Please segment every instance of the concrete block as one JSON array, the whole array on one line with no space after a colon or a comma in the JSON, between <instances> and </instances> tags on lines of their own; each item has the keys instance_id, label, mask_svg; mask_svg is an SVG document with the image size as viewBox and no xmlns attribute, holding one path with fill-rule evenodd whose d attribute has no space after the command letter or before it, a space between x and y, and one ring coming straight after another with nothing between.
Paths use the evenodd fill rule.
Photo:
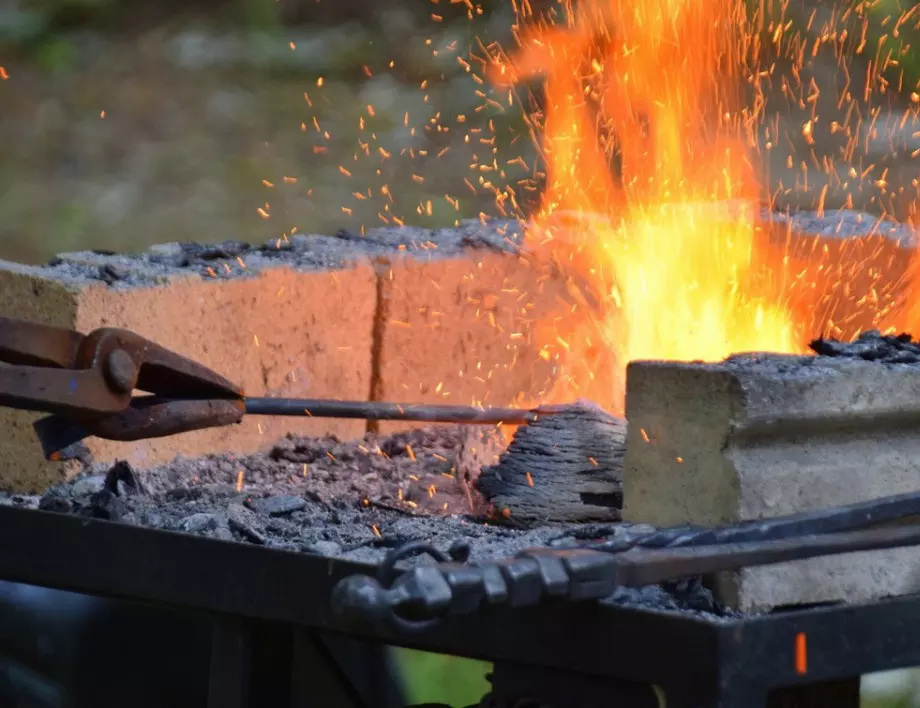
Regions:
<instances>
[{"instance_id":1,"label":"concrete block","mask_svg":"<svg viewBox=\"0 0 920 708\"><path fill-rule=\"evenodd\" d=\"M410 228L380 229L361 237L341 232L337 237L301 236L255 248L235 241L212 245L164 244L136 257L94 253L64 254L44 268L0 262L0 314L89 331L102 325L129 328L169 348L200 361L241 384L249 396L266 395L507 405L522 394L534 404L551 376L550 364L540 359L529 325L563 306L557 301L565 287L560 277L551 278L518 254L520 236L513 223L484 224L472 222L439 231ZM169 460L179 453L190 456L229 451L243 454L271 444L288 433L360 438L369 426L362 420L248 418L242 425L129 444L90 440L88 448L96 461L124 459L141 468ZM0 442L0 490L40 490L77 470L76 463L52 464L41 459L31 426L35 415L0 410L0 426L9 433ZM413 426L393 423L389 430Z\"/></svg>"},{"instance_id":2,"label":"concrete block","mask_svg":"<svg viewBox=\"0 0 920 708\"><path fill-rule=\"evenodd\" d=\"M47 267L29 267L0 263L0 310L4 314L88 331L104 325L132 329L166 347L200 361L242 385L248 395L276 395L367 399L370 390L372 335L377 279L372 266L343 244L327 244L276 254L250 249L233 256L234 246L204 256L192 247L162 247L142 256L129 258L88 253L64 255ZM363 421L252 417L235 426L128 444L90 439L87 446L95 461L124 459L141 468L182 455L192 456L227 450L242 454L268 446L287 433L334 434L347 439L364 435ZM43 460L31 429L35 414L0 410L0 487L14 491L41 490L76 470L74 462L53 464Z\"/></svg>"},{"instance_id":3,"label":"concrete block","mask_svg":"<svg viewBox=\"0 0 920 708\"><path fill-rule=\"evenodd\" d=\"M375 398L383 400L449 404L495 406L537 404L549 390L553 380L553 364L540 357L540 348L535 336L535 323L566 313L566 285L562 276L516 253L516 248L495 245L459 255L446 248L432 249L427 253L393 257L382 264L380 342ZM406 427L403 423L381 423L379 430L387 432Z\"/></svg>"},{"instance_id":4,"label":"concrete block","mask_svg":"<svg viewBox=\"0 0 920 708\"><path fill-rule=\"evenodd\" d=\"M743 355L718 364L635 362L628 367L626 409L629 426L623 478L624 520L663 526L685 524L721 525L856 502L920 489L920 365L891 365L844 358ZM744 611L766 610L780 606L843 600L854 602L920 591L920 549L859 553L745 570L718 578L717 592L721 600Z\"/></svg>"},{"instance_id":5,"label":"concrete block","mask_svg":"<svg viewBox=\"0 0 920 708\"><path fill-rule=\"evenodd\" d=\"M912 324L906 297L916 263L916 235L911 227L852 210L830 210L822 213L803 211L787 214L763 210L759 218L755 262L762 265L752 275L749 292L761 289L772 294L780 290L785 294L787 306L804 337L825 335L847 340L864 331L890 327L908 330Z\"/></svg>"}]
</instances>

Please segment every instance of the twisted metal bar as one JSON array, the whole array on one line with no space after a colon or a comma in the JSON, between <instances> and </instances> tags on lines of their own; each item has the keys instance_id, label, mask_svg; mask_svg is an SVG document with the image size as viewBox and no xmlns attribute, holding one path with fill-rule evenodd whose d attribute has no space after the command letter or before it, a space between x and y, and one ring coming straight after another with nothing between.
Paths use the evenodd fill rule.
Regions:
<instances>
[{"instance_id":1,"label":"twisted metal bar","mask_svg":"<svg viewBox=\"0 0 920 708\"><path fill-rule=\"evenodd\" d=\"M619 553L635 548L653 549L780 540L848 531L892 522L920 515L920 491L916 491L848 505L747 522L716 528L689 525L647 532L634 532L628 529L618 531L613 539L592 544L580 544L580 546L611 553Z\"/></svg>"},{"instance_id":2,"label":"twisted metal bar","mask_svg":"<svg viewBox=\"0 0 920 708\"><path fill-rule=\"evenodd\" d=\"M565 548L528 548L512 558L469 563L446 561L446 556L422 542L394 552L377 579L359 575L346 578L337 585L331 605L344 622L382 622L402 632L425 631L447 616L474 613L487 606L530 607L550 600L574 602L596 600L609 596L617 587L641 587L722 571L864 550L920 545L920 524L867 528L920 515L920 491L865 502L714 529L683 527L632 535L627 531L611 541ZM395 562L418 552L431 554L439 563L414 567L396 578Z\"/></svg>"}]
</instances>

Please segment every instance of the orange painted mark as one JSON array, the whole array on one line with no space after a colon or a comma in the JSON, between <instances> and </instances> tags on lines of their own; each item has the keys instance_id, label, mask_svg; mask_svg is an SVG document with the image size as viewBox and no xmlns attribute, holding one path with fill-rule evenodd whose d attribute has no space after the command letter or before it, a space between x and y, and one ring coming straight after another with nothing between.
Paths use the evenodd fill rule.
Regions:
<instances>
[{"instance_id":1,"label":"orange painted mark","mask_svg":"<svg viewBox=\"0 0 920 708\"><path fill-rule=\"evenodd\" d=\"M807 647L806 634L800 631L795 638L795 669L797 674L802 675L807 674Z\"/></svg>"}]
</instances>

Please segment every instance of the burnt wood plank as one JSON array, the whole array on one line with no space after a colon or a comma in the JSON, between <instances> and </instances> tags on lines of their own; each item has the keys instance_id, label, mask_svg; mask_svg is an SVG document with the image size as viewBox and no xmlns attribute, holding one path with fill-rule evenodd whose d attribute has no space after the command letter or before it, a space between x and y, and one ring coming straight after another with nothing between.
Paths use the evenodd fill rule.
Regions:
<instances>
[{"instance_id":1,"label":"burnt wood plank","mask_svg":"<svg viewBox=\"0 0 920 708\"><path fill-rule=\"evenodd\" d=\"M626 422L589 403L578 403L552 408L552 415L544 415L535 422L517 429L511 443L495 465L484 469L477 481L478 489L485 499L494 505L497 517L517 526L531 526L549 522L615 522L621 520L622 498L621 475L626 445Z\"/></svg>"}]
</instances>

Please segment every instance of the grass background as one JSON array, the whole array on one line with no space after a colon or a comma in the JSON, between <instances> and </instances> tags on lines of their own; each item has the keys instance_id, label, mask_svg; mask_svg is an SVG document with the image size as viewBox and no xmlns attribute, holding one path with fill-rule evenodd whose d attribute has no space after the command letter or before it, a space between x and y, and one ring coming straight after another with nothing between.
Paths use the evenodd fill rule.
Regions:
<instances>
[{"instance_id":1,"label":"grass background","mask_svg":"<svg viewBox=\"0 0 920 708\"><path fill-rule=\"evenodd\" d=\"M406 697L409 704L444 703L457 707L476 705L490 688L485 676L491 668L489 663L408 650L398 650L398 661L406 689Z\"/></svg>"},{"instance_id":2,"label":"grass background","mask_svg":"<svg viewBox=\"0 0 920 708\"><path fill-rule=\"evenodd\" d=\"M489 689L485 676L490 669L489 663L406 650L397 650L399 669L406 688L406 697L410 704L441 703L457 707L475 705ZM917 708L920 704L920 681L915 670L904 670L872 675L864 678L863 685L862 708Z\"/></svg>"}]
</instances>

